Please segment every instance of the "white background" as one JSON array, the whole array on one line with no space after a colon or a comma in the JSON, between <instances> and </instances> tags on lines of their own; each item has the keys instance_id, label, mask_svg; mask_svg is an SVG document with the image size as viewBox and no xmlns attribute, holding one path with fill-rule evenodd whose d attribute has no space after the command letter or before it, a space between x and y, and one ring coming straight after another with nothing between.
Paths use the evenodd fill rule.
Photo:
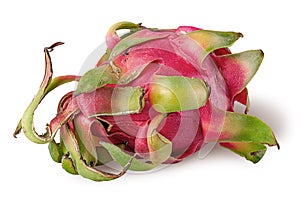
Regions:
<instances>
[{"instance_id":1,"label":"white background","mask_svg":"<svg viewBox=\"0 0 300 199\"><path fill-rule=\"evenodd\" d=\"M296 1L289 0L281 1L276 0L270 1L255 0L249 1L234 0L194 1L165 1L161 0L141 1L56 1L12 0L0 3L0 81L1 95L0 146L0 197L19 198L52 198L56 197L81 198L102 198L106 197L119 198L172 198L176 197L203 198L250 198L299 197L299 181L300 177L299 152L300 135L299 130L299 61L299 11ZM245 35L232 48L233 53L249 49L264 49L265 57L260 69L249 85L251 104L251 114L260 117L272 127L281 146L279 151L274 147L269 149L263 159L257 164L253 164L223 148L217 147L205 159L199 159L196 155L182 162L159 171L145 174L128 174L116 180L108 182L95 182L66 173L60 165L51 160L46 145L37 145L30 142L22 134L16 140L11 136L23 112L36 92L43 77L44 67L43 47L48 46L57 41L64 41L65 45L59 47L51 54L54 66L54 75L77 74L86 58L104 39L107 29L116 22L124 20L142 23L148 27L175 28L180 25L192 25L206 29L239 31ZM62 95L75 87L70 85L59 89L48 96L36 113L36 125L39 132L43 131L45 124L54 116L57 102Z\"/></svg>"}]
</instances>

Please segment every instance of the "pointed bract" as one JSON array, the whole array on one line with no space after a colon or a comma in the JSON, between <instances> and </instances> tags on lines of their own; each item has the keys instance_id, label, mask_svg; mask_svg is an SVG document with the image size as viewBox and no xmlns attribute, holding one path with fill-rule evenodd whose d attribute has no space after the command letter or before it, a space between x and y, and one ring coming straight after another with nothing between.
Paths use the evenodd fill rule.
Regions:
<instances>
[{"instance_id":1,"label":"pointed bract","mask_svg":"<svg viewBox=\"0 0 300 199\"><path fill-rule=\"evenodd\" d=\"M202 30L197 30L199 31L194 31L187 34L187 36L191 38L197 42L198 44L203 50L202 55L201 53L200 58L199 60L201 64L202 62L207 55L215 50L222 48L229 47L239 38L244 36L240 33L234 32L222 32L218 31Z\"/></svg>"},{"instance_id":2,"label":"pointed bract","mask_svg":"<svg viewBox=\"0 0 300 199\"><path fill-rule=\"evenodd\" d=\"M231 93L232 99L238 94L242 92L246 87L246 86L253 77L257 71L263 59L263 52L260 50L250 50L252 51L247 51L235 54L229 54L221 56L216 56L215 59L220 70L222 74L225 79Z\"/></svg>"}]
</instances>

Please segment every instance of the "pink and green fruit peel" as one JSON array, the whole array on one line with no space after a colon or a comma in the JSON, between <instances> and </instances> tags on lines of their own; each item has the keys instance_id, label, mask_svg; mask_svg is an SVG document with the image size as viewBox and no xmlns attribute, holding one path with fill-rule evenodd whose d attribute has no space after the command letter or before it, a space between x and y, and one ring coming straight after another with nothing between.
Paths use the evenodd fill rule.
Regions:
<instances>
[{"instance_id":1,"label":"pink and green fruit peel","mask_svg":"<svg viewBox=\"0 0 300 199\"><path fill-rule=\"evenodd\" d=\"M127 170L142 171L150 170L162 164L171 164L179 162L200 150L206 143L215 143L228 149L254 163L259 162L264 155L268 146L279 146L271 128L265 123L256 117L248 115L249 103L248 91L246 87L257 71L263 60L263 52L259 50L251 50L233 54L229 49L243 34L236 32L228 32L205 30L190 26L181 26L176 29L169 29L147 28L141 25L130 22L119 22L111 27L106 36L107 49L104 55L99 55L98 64L81 76L69 75L52 78L53 74L50 53L55 47L64 43L58 42L44 49L45 57L45 75L38 91L34 98L25 111L14 133L15 138L23 130L26 137L33 142L41 144L49 143L48 147L52 158L55 162L59 162L66 171L72 174L78 174L86 178L97 181L103 181L115 179L123 175ZM57 115L48 123L45 134L38 134L34 127L34 112L47 94L62 85L74 81L78 81L76 89L63 96L58 104ZM111 162L118 164L122 169L113 173L101 168ZM234 112L235 101L245 106L245 114ZM127 33L120 36L117 31L126 29Z\"/></svg>"}]
</instances>

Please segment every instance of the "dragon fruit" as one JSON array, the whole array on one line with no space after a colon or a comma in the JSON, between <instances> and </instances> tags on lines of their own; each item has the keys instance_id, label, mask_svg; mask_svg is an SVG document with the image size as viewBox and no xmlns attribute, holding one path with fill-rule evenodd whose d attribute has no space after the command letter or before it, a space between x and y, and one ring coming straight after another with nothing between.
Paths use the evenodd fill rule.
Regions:
<instances>
[{"instance_id":1,"label":"dragon fruit","mask_svg":"<svg viewBox=\"0 0 300 199\"><path fill-rule=\"evenodd\" d=\"M49 143L49 150L53 160L62 163L62 167L70 173L79 175L97 181L111 180L121 176L128 170L141 171L153 169L159 165L176 163L200 150L208 143L217 143L226 148L255 163L262 158L266 150L266 145L279 147L270 127L257 118L246 114L249 107L248 91L246 86L255 74L263 59L263 52L259 50L251 50L235 54L230 53L229 48L238 38L242 37L242 33L205 30L189 26L181 26L176 29L165 29L147 28L139 24L128 22L121 22L112 26L107 33L106 40L107 49L105 54L100 58L96 66L81 76L61 76L52 79L52 65L49 53L57 46L64 43L58 42L44 49L46 65L44 78L36 95L24 113L13 136L20 133L22 129L27 138L33 142L42 144ZM47 94L60 85L72 81L78 81L77 88L63 96L58 105L57 115L47 126L47 132L39 135L35 130L33 122L34 113L39 104ZM107 172L102 166L112 162L116 163L122 167L118 172ZM234 112L234 106L236 102L245 105L245 114ZM120 36L117 31L122 29L129 30ZM60 142L53 140L59 130Z\"/></svg>"}]
</instances>

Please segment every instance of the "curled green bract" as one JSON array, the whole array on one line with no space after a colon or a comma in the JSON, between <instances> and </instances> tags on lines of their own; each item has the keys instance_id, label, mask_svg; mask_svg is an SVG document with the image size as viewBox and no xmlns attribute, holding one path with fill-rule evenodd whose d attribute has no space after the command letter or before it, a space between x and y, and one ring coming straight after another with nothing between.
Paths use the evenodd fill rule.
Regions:
<instances>
[{"instance_id":1,"label":"curled green bract","mask_svg":"<svg viewBox=\"0 0 300 199\"><path fill-rule=\"evenodd\" d=\"M28 107L25 111L14 133L15 138L20 132L22 128L27 138L32 141L36 143L43 144L52 141L55 136L58 127L47 126L45 134L39 135L35 130L33 123L34 112L40 103L47 94L51 91L57 87L61 85L69 82L74 81L79 78L76 76L63 76L52 79L52 64L50 56L48 51L52 51L54 47L64 44L62 42L58 42L44 49L45 57L45 73L44 78L36 95ZM68 116L71 117L72 113ZM66 121L69 118L65 118Z\"/></svg>"}]
</instances>

